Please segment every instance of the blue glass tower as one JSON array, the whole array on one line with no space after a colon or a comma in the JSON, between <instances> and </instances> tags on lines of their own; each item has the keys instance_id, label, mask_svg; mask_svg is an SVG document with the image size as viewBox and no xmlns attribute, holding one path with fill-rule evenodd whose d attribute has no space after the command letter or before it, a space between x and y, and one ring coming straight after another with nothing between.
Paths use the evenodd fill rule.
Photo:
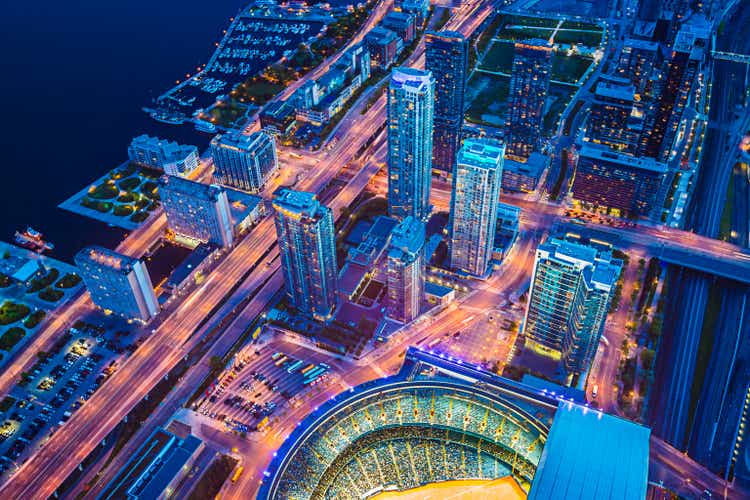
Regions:
<instances>
[{"instance_id":1,"label":"blue glass tower","mask_svg":"<svg viewBox=\"0 0 750 500\"><path fill-rule=\"evenodd\" d=\"M425 34L425 66L435 77L435 94L433 148L433 168L447 173L451 172L459 148L464 114L464 97L466 90L466 80L468 61L468 44L464 36L457 32L449 31L431 32Z\"/></svg>"},{"instance_id":2,"label":"blue glass tower","mask_svg":"<svg viewBox=\"0 0 750 500\"><path fill-rule=\"evenodd\" d=\"M273 200L276 227L283 274L290 303L301 312L310 315L319 320L326 320L331 317L336 304L336 277L337 273L333 218L331 209L321 204L312 193L283 189Z\"/></svg>"},{"instance_id":3,"label":"blue glass tower","mask_svg":"<svg viewBox=\"0 0 750 500\"><path fill-rule=\"evenodd\" d=\"M388 159L388 173L389 183L388 202L390 215L401 220L409 215L424 220L430 215L429 193L431 180L434 92L435 82L430 72L409 68L395 68L392 73L388 92L387 109Z\"/></svg>"}]
</instances>

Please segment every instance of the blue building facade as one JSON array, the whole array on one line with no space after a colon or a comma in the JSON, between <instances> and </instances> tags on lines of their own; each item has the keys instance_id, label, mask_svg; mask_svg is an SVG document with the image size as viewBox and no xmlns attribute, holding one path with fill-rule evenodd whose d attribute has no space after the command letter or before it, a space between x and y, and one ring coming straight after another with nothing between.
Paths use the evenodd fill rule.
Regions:
<instances>
[{"instance_id":1,"label":"blue building facade","mask_svg":"<svg viewBox=\"0 0 750 500\"><path fill-rule=\"evenodd\" d=\"M211 150L215 166L215 175L218 182L227 186L249 192L259 192L265 184L278 170L278 162L274 137L262 131L248 136L237 132L229 134L215 136L211 142Z\"/></svg>"},{"instance_id":2,"label":"blue building facade","mask_svg":"<svg viewBox=\"0 0 750 500\"><path fill-rule=\"evenodd\" d=\"M433 168L445 173L451 173L460 144L464 113L468 59L468 43L463 35L457 32L450 31L430 32L425 34L425 66L435 77L435 97L433 143Z\"/></svg>"},{"instance_id":3,"label":"blue building facade","mask_svg":"<svg viewBox=\"0 0 750 500\"><path fill-rule=\"evenodd\" d=\"M430 213L429 197L431 184L434 95L435 81L430 72L409 68L395 68L392 73L388 91L387 111L388 161L388 198L389 214L400 220L410 215L425 221Z\"/></svg>"},{"instance_id":4,"label":"blue building facade","mask_svg":"<svg viewBox=\"0 0 750 500\"><path fill-rule=\"evenodd\" d=\"M312 193L283 189L274 199L275 221L282 267L287 293L291 304L301 312L310 315L319 320L327 320L332 316L336 303L336 291L337 271L333 216L331 209L321 204Z\"/></svg>"},{"instance_id":5,"label":"blue building facade","mask_svg":"<svg viewBox=\"0 0 750 500\"><path fill-rule=\"evenodd\" d=\"M482 278L487 272L489 263L493 255L500 187L502 178L505 145L489 140L467 139L460 150L453 173L449 230L450 236L449 243L451 267Z\"/></svg>"}]
</instances>

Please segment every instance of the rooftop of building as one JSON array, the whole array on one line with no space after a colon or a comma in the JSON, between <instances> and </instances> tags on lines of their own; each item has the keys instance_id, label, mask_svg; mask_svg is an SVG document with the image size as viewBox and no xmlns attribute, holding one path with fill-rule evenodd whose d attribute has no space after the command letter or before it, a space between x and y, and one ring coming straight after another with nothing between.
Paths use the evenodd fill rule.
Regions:
<instances>
[{"instance_id":1,"label":"rooftop of building","mask_svg":"<svg viewBox=\"0 0 750 500\"><path fill-rule=\"evenodd\" d=\"M391 239L391 249L410 254L415 254L421 250L424 245L425 239L425 226L423 222L412 216L408 216L393 228Z\"/></svg>"},{"instance_id":2,"label":"rooftop of building","mask_svg":"<svg viewBox=\"0 0 750 500\"><path fill-rule=\"evenodd\" d=\"M388 24L393 22L398 23L413 23L415 18L413 14L408 12L402 11L391 11L383 17L381 23Z\"/></svg>"},{"instance_id":3,"label":"rooftop of building","mask_svg":"<svg viewBox=\"0 0 750 500\"><path fill-rule=\"evenodd\" d=\"M277 193L273 200L273 205L277 210L281 210L298 214L302 216L314 217L318 213L322 206L314 193L294 190L284 188Z\"/></svg>"},{"instance_id":4,"label":"rooftop of building","mask_svg":"<svg viewBox=\"0 0 750 500\"><path fill-rule=\"evenodd\" d=\"M619 259L612 259L612 251L566 239L550 238L538 246L538 251L545 252L558 261L571 264L585 271L585 276L590 285L604 290L608 290L615 285L620 274L622 263Z\"/></svg>"},{"instance_id":5,"label":"rooftop of building","mask_svg":"<svg viewBox=\"0 0 750 500\"><path fill-rule=\"evenodd\" d=\"M532 500L555 498L563 491L566 497L584 500L604 499L623 500L646 497L650 430L638 424L569 402L562 402L556 412L528 498Z\"/></svg>"},{"instance_id":6,"label":"rooftop of building","mask_svg":"<svg viewBox=\"0 0 750 500\"><path fill-rule=\"evenodd\" d=\"M425 281L424 286L425 295L429 295L442 298L447 296L454 292L453 288L429 281Z\"/></svg>"},{"instance_id":7,"label":"rooftop of building","mask_svg":"<svg viewBox=\"0 0 750 500\"><path fill-rule=\"evenodd\" d=\"M428 30L425 34L426 39L428 40L432 38L458 43L465 42L466 40L463 34L457 31L445 30L440 31Z\"/></svg>"},{"instance_id":8,"label":"rooftop of building","mask_svg":"<svg viewBox=\"0 0 750 500\"><path fill-rule=\"evenodd\" d=\"M611 78L600 80L597 84L595 95L598 97L627 100L632 102L635 98L635 87L629 80L623 79L616 79Z\"/></svg>"},{"instance_id":9,"label":"rooftop of building","mask_svg":"<svg viewBox=\"0 0 750 500\"><path fill-rule=\"evenodd\" d=\"M215 246L203 243L200 243L170 274L167 283L170 286L178 286L188 278L216 248Z\"/></svg>"},{"instance_id":10,"label":"rooftop of building","mask_svg":"<svg viewBox=\"0 0 750 500\"><path fill-rule=\"evenodd\" d=\"M587 158L615 163L622 166L657 173L665 173L668 165L653 158L645 157L636 157L621 153L604 146L592 144L588 142L584 142L579 154L579 158Z\"/></svg>"},{"instance_id":11,"label":"rooftop of building","mask_svg":"<svg viewBox=\"0 0 750 500\"><path fill-rule=\"evenodd\" d=\"M389 43L398 39L398 35L391 30L385 27L378 25L373 28L367 33L366 37L368 41L380 44L384 44Z\"/></svg>"},{"instance_id":12,"label":"rooftop of building","mask_svg":"<svg viewBox=\"0 0 750 500\"><path fill-rule=\"evenodd\" d=\"M547 161L547 157L538 152L532 152L524 163L512 158L506 157L504 163L503 168L505 172L519 173L530 177L539 178L546 166Z\"/></svg>"},{"instance_id":13,"label":"rooftop of building","mask_svg":"<svg viewBox=\"0 0 750 500\"><path fill-rule=\"evenodd\" d=\"M362 238L361 242L356 246L350 249L347 256L347 261L367 266L373 265L372 259L384 249L388 242L392 232L398 223L398 220L385 216L378 216Z\"/></svg>"},{"instance_id":14,"label":"rooftop of building","mask_svg":"<svg viewBox=\"0 0 750 500\"><path fill-rule=\"evenodd\" d=\"M422 91L433 85L433 77L430 71L423 70L407 67L398 67L393 69L390 82L391 88L407 88L413 91Z\"/></svg>"},{"instance_id":15,"label":"rooftop of building","mask_svg":"<svg viewBox=\"0 0 750 500\"><path fill-rule=\"evenodd\" d=\"M229 188L223 188L226 192L233 220L236 222L243 221L257 209L257 207L263 203L263 198L259 196L251 194L241 191Z\"/></svg>"},{"instance_id":16,"label":"rooftop of building","mask_svg":"<svg viewBox=\"0 0 750 500\"><path fill-rule=\"evenodd\" d=\"M159 179L159 188L162 192L167 191L194 198L210 201L214 201L219 197L221 193L227 191L224 187L214 184L205 184L178 176L164 175Z\"/></svg>"},{"instance_id":17,"label":"rooftop of building","mask_svg":"<svg viewBox=\"0 0 750 500\"><path fill-rule=\"evenodd\" d=\"M657 51L659 48L659 44L653 41L636 38L627 38L624 42L624 46L630 47L642 50Z\"/></svg>"},{"instance_id":18,"label":"rooftop of building","mask_svg":"<svg viewBox=\"0 0 750 500\"><path fill-rule=\"evenodd\" d=\"M294 108L290 104L285 101L281 100L275 100L266 104L261 114L272 117L281 117L285 116L294 112Z\"/></svg>"},{"instance_id":19,"label":"rooftop of building","mask_svg":"<svg viewBox=\"0 0 750 500\"><path fill-rule=\"evenodd\" d=\"M245 135L238 131L221 134L217 134L211 141L211 146L235 150L243 152L248 152L256 148L259 142L268 140L273 142L273 138L264 131L257 131L249 135Z\"/></svg>"},{"instance_id":20,"label":"rooftop of building","mask_svg":"<svg viewBox=\"0 0 750 500\"><path fill-rule=\"evenodd\" d=\"M77 253L75 258L76 262L87 261L122 271L124 273L128 274L139 261L138 259L121 254L101 246L90 246L81 250Z\"/></svg>"},{"instance_id":21,"label":"rooftop of building","mask_svg":"<svg viewBox=\"0 0 750 500\"><path fill-rule=\"evenodd\" d=\"M166 155L179 156L184 156L193 153L197 153L197 147L192 145L183 145L175 142L144 134L133 138L130 145L131 147L150 148L156 147L162 150Z\"/></svg>"},{"instance_id":22,"label":"rooftop of building","mask_svg":"<svg viewBox=\"0 0 750 500\"><path fill-rule=\"evenodd\" d=\"M462 164L486 168L496 168L503 164L503 159L505 152L505 145L497 141L489 139L480 139L470 138L465 140L457 155L457 163Z\"/></svg>"},{"instance_id":23,"label":"rooftop of building","mask_svg":"<svg viewBox=\"0 0 750 500\"><path fill-rule=\"evenodd\" d=\"M194 436L190 435L182 439L162 428L157 428L101 494L100 499L122 498L143 499L158 498L202 445L202 441Z\"/></svg>"}]
</instances>

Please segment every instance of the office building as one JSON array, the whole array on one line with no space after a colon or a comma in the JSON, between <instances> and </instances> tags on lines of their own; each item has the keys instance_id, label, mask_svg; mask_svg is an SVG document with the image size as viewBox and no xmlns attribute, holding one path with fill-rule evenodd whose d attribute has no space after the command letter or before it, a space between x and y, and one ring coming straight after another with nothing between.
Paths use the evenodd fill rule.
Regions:
<instances>
[{"instance_id":1,"label":"office building","mask_svg":"<svg viewBox=\"0 0 750 500\"><path fill-rule=\"evenodd\" d=\"M611 149L584 143L580 153L571 191L575 200L590 208L605 208L620 216L630 216L634 217L649 216L652 210L660 208L658 196L667 168L666 164L659 162L652 158L638 158L611 150Z\"/></svg>"},{"instance_id":2,"label":"office building","mask_svg":"<svg viewBox=\"0 0 750 500\"><path fill-rule=\"evenodd\" d=\"M187 175L199 166L199 156L197 148L193 146L182 145L162 139L145 135L141 135L133 139L128 149L129 160L147 167L164 171L167 175Z\"/></svg>"},{"instance_id":3,"label":"office building","mask_svg":"<svg viewBox=\"0 0 750 500\"><path fill-rule=\"evenodd\" d=\"M260 130L250 135L244 135L238 131L222 135L216 135L211 142L211 150L215 166L215 176L217 181L226 186L250 192L259 192L266 183L278 170L278 161L274 137Z\"/></svg>"},{"instance_id":4,"label":"office building","mask_svg":"<svg viewBox=\"0 0 750 500\"><path fill-rule=\"evenodd\" d=\"M515 42L513 66L510 84L506 125L506 154L513 159L527 159L533 151L538 150L541 145L544 106L549 86L553 49L547 40L529 40Z\"/></svg>"},{"instance_id":5,"label":"office building","mask_svg":"<svg viewBox=\"0 0 750 500\"><path fill-rule=\"evenodd\" d=\"M594 100L591 104L585 139L595 144L603 145L619 152L634 154L637 150L642 124L639 123L638 111L635 105L635 88L629 80L610 77L601 79L596 88Z\"/></svg>"},{"instance_id":6,"label":"office building","mask_svg":"<svg viewBox=\"0 0 750 500\"><path fill-rule=\"evenodd\" d=\"M321 204L312 193L282 189L274 198L275 221L283 275L290 304L302 313L310 315L319 320L330 319L336 304L336 282L337 270L333 215L331 209Z\"/></svg>"},{"instance_id":7,"label":"office building","mask_svg":"<svg viewBox=\"0 0 750 500\"><path fill-rule=\"evenodd\" d=\"M137 259L129 257L99 246L91 246L83 249L76 254L74 259L75 263L95 305L106 311L119 315L127 319L133 319L145 322L157 315L159 311L159 306L148 271L143 262Z\"/></svg>"},{"instance_id":8,"label":"office building","mask_svg":"<svg viewBox=\"0 0 750 500\"><path fill-rule=\"evenodd\" d=\"M412 321L419 316L424 295L424 284L425 264L424 255L425 233L425 226L422 221L412 216L408 216L393 229L387 255L387 292L386 315L393 320L404 323Z\"/></svg>"},{"instance_id":9,"label":"office building","mask_svg":"<svg viewBox=\"0 0 750 500\"><path fill-rule=\"evenodd\" d=\"M461 33L451 31L435 32L430 31L425 36L425 67L432 73L435 80L434 126L433 137L433 168L444 173L451 173L460 144L464 113L464 96L466 92L466 86L468 59L468 43Z\"/></svg>"},{"instance_id":10,"label":"office building","mask_svg":"<svg viewBox=\"0 0 750 500\"><path fill-rule=\"evenodd\" d=\"M580 243L552 238L537 247L534 269L524 325L525 346L536 352L560 361L562 367L569 376L575 378L587 371L594 356L601 336L612 295L621 270L621 261L612 258L610 251L603 251Z\"/></svg>"},{"instance_id":11,"label":"office building","mask_svg":"<svg viewBox=\"0 0 750 500\"><path fill-rule=\"evenodd\" d=\"M176 239L188 245L193 246L199 243L210 243L223 247L228 247L233 243L234 235L231 211L226 191L223 187L216 185L208 185L173 176L163 176L159 182L159 190L161 202L167 217L167 226L174 234Z\"/></svg>"},{"instance_id":12,"label":"office building","mask_svg":"<svg viewBox=\"0 0 750 500\"><path fill-rule=\"evenodd\" d=\"M493 253L497 219L497 210L502 174L505 145L489 140L467 139L459 152L453 174L449 229L449 246L451 268L480 277L486 276Z\"/></svg>"},{"instance_id":13,"label":"office building","mask_svg":"<svg viewBox=\"0 0 750 500\"><path fill-rule=\"evenodd\" d=\"M388 90L387 110L388 164L388 196L389 214L399 220L411 215L425 221L430 213L429 196L431 184L434 90L435 82L430 72L405 67L393 69Z\"/></svg>"}]
</instances>

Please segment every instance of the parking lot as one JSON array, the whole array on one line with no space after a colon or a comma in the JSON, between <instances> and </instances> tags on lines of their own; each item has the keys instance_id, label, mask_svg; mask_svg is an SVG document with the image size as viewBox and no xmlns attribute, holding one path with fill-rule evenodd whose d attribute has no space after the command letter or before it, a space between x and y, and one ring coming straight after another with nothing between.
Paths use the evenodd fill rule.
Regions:
<instances>
[{"instance_id":1,"label":"parking lot","mask_svg":"<svg viewBox=\"0 0 750 500\"><path fill-rule=\"evenodd\" d=\"M12 473L27 457L73 415L116 368L118 355L122 350L111 339L113 335L101 327L85 324L68 330L48 353L40 353L37 363L23 376L22 382L14 387L10 394L3 402L0 424L0 474Z\"/></svg>"},{"instance_id":2,"label":"parking lot","mask_svg":"<svg viewBox=\"0 0 750 500\"><path fill-rule=\"evenodd\" d=\"M326 362L328 356L292 344L275 342L271 345L247 348L236 356L233 364L223 372L216 384L209 388L208 394L199 404L196 410L200 413L216 420L223 421L227 429L240 432L250 432L263 428L274 413L285 404L293 404L309 389L327 381L330 376L331 368Z\"/></svg>"}]
</instances>

